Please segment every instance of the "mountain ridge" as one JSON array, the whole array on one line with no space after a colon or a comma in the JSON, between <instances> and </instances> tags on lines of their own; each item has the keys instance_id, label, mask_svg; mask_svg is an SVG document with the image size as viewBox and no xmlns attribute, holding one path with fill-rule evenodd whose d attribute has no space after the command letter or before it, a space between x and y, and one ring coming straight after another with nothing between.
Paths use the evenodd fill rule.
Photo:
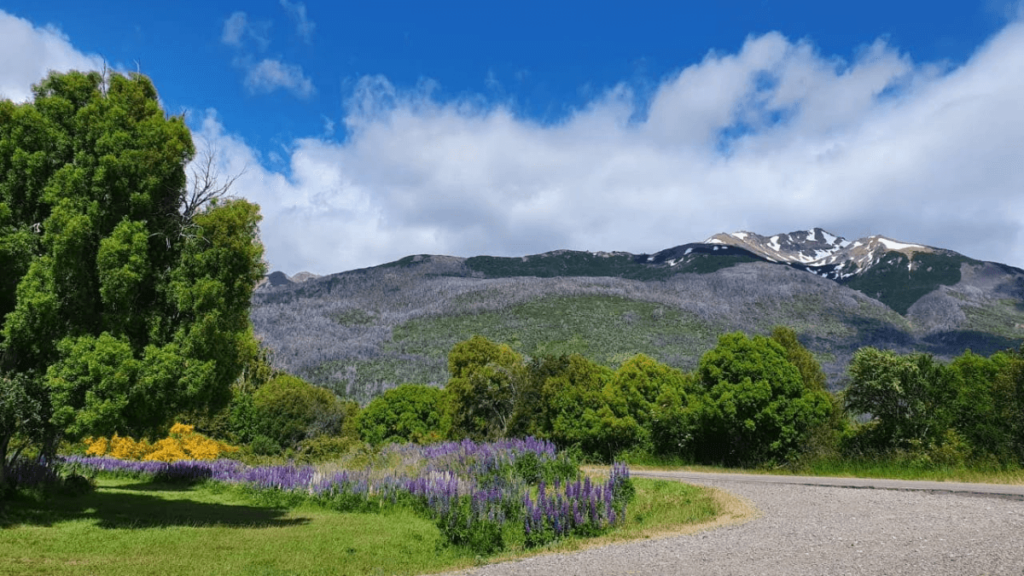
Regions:
<instances>
[{"instance_id":1,"label":"mountain ridge","mask_svg":"<svg viewBox=\"0 0 1024 576\"><path fill-rule=\"evenodd\" d=\"M832 387L842 387L846 363L858 347L870 345L902 351L920 350L948 358L969 349L984 354L1019 345L1024 336L1024 271L1008 265L975 260L949 250L874 236L852 242L818 228L785 235L761 236L748 232L732 233L647 254L561 250L519 257L413 255L377 266L294 281L281 272L254 292L252 318L256 332L273 352L276 366L363 401L402 381L443 384L447 375L445 357L451 345L476 333L507 343L526 355L579 352L610 366L640 351L684 369L691 369L722 332L767 333L776 323L795 327L801 340L822 362Z\"/></svg>"}]
</instances>

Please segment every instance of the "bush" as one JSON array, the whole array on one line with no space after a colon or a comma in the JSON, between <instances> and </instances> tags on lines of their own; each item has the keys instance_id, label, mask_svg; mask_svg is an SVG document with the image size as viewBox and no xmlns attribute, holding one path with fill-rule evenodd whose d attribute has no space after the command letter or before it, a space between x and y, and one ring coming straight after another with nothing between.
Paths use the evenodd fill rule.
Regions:
<instances>
[{"instance_id":1,"label":"bush","mask_svg":"<svg viewBox=\"0 0 1024 576\"><path fill-rule=\"evenodd\" d=\"M361 445L360 440L346 436L319 436L303 441L299 446L299 459L308 462L319 462L338 458L347 454L355 447Z\"/></svg>"},{"instance_id":2,"label":"bush","mask_svg":"<svg viewBox=\"0 0 1024 576\"><path fill-rule=\"evenodd\" d=\"M193 426L177 423L170 429L168 437L151 444L144 439L136 440L129 437L121 437L116 434L110 439L104 437L94 438L87 438L83 441L87 447L85 451L86 456L107 456L124 460L134 460L172 462L183 460L214 460L225 454L237 452L238 448L209 438L196 432Z\"/></svg>"},{"instance_id":3,"label":"bush","mask_svg":"<svg viewBox=\"0 0 1024 576\"><path fill-rule=\"evenodd\" d=\"M688 408L696 425L694 431L694 452L698 459L705 462L748 465L785 462L797 456L813 430L829 419L833 407L827 392L806 387L799 369L788 361L783 347L773 340L758 336L750 339L740 332L721 336L718 345L701 358L697 379L704 390L701 400Z\"/></svg>"},{"instance_id":4,"label":"bush","mask_svg":"<svg viewBox=\"0 0 1024 576\"><path fill-rule=\"evenodd\" d=\"M403 384L374 399L359 415L357 427L361 439L375 446L387 442L409 442L424 443L440 440L444 435L443 416L444 410L442 390L430 386L410 384Z\"/></svg>"},{"instance_id":5,"label":"bush","mask_svg":"<svg viewBox=\"0 0 1024 576\"><path fill-rule=\"evenodd\" d=\"M249 445L250 450L256 455L265 456L270 456L282 453L282 447L274 440L264 435L257 435L252 440Z\"/></svg>"},{"instance_id":6,"label":"bush","mask_svg":"<svg viewBox=\"0 0 1024 576\"><path fill-rule=\"evenodd\" d=\"M253 432L253 442L260 434L285 449L295 449L304 440L321 435L338 435L342 430L344 422L349 414L346 404L330 391L310 384L296 377L282 374L275 377L253 393L249 427ZM264 448L270 445L261 441Z\"/></svg>"},{"instance_id":7,"label":"bush","mask_svg":"<svg viewBox=\"0 0 1024 576\"><path fill-rule=\"evenodd\" d=\"M61 491L64 495L76 497L90 493L95 490L95 484L91 479L76 473L72 473L65 477L61 483Z\"/></svg>"}]
</instances>

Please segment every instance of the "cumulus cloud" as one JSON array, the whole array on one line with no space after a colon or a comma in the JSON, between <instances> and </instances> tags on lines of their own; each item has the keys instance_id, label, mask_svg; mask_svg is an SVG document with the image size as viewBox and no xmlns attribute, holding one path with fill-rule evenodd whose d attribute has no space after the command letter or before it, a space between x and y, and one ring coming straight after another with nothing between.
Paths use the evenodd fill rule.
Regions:
<instances>
[{"instance_id":1,"label":"cumulus cloud","mask_svg":"<svg viewBox=\"0 0 1024 576\"><path fill-rule=\"evenodd\" d=\"M304 269L324 273L369 266L417 253L519 255L561 248L650 252L741 228L769 234L820 226L851 238L880 232L898 239L951 248L973 257L1024 265L1024 171L1019 170L1020 143L1024 140L1024 25L1013 21L957 68L918 62L880 40L863 47L850 62L819 53L811 42L790 40L777 33L749 37L737 53L714 53L666 78L643 103L626 84L612 88L557 123L545 124L517 116L509 107L475 98L441 101L427 84L411 91L398 90L383 77L363 78L347 100L346 141L297 140L291 151L289 177L269 172L250 174L238 189L263 205L265 242L272 268L294 272ZM214 118L204 126L212 138L226 137Z\"/></svg>"},{"instance_id":2,"label":"cumulus cloud","mask_svg":"<svg viewBox=\"0 0 1024 576\"><path fill-rule=\"evenodd\" d=\"M88 70L103 70L104 62L100 56L83 54L74 48L66 35L52 25L37 27L30 22L0 10L0 97L21 103L32 98L31 86L45 77L49 71Z\"/></svg>"},{"instance_id":3,"label":"cumulus cloud","mask_svg":"<svg viewBox=\"0 0 1024 576\"><path fill-rule=\"evenodd\" d=\"M300 66L286 63L272 59L265 59L253 65L245 65L247 72L244 82L246 87L253 93L268 93L280 88L286 89L301 98L307 97L312 94L315 90L311 80L305 76Z\"/></svg>"},{"instance_id":4,"label":"cumulus cloud","mask_svg":"<svg viewBox=\"0 0 1024 576\"><path fill-rule=\"evenodd\" d=\"M312 35L315 29L315 23L308 18L305 4L301 2L290 2L287 0L280 0L280 4L284 8L295 23L297 33L308 45L312 40Z\"/></svg>"},{"instance_id":5,"label":"cumulus cloud","mask_svg":"<svg viewBox=\"0 0 1024 576\"><path fill-rule=\"evenodd\" d=\"M242 46L242 40L247 27L247 17L245 12L238 11L232 14L224 23L222 34L222 42L228 45L238 47Z\"/></svg>"},{"instance_id":6,"label":"cumulus cloud","mask_svg":"<svg viewBox=\"0 0 1024 576\"><path fill-rule=\"evenodd\" d=\"M244 84L250 93L269 93L282 88L301 98L309 97L315 90L312 80L307 77L299 65L286 63L278 59L266 58L257 61L245 47L243 40L252 39L264 50L269 44L268 34L269 23L252 24L244 12L235 12L225 21L221 37L222 43L237 48L242 55L234 59L234 65L245 71ZM291 4L282 0L282 5L299 20L299 30L311 35L314 24L306 19L304 3Z\"/></svg>"},{"instance_id":7,"label":"cumulus cloud","mask_svg":"<svg viewBox=\"0 0 1024 576\"><path fill-rule=\"evenodd\" d=\"M242 48L246 41L250 40L258 45L259 49L265 50L269 44L269 22L251 22L244 11L236 11L225 20L222 30L221 40L223 44L237 48Z\"/></svg>"},{"instance_id":8,"label":"cumulus cloud","mask_svg":"<svg viewBox=\"0 0 1024 576\"><path fill-rule=\"evenodd\" d=\"M260 203L264 217L261 229L272 269L326 273L379 264L413 253L523 255L560 248L650 252L741 228L768 234L819 226L850 238L879 233L901 240L941 246L978 258L1024 266L1024 172L1019 169L1024 130L1024 24L1018 19L1007 24L960 66L921 62L881 41L866 44L849 62L818 51L814 44L773 33L749 37L737 52L714 52L669 76L642 98L626 82L607 90L558 122L543 123L517 115L511 107L478 97L442 100L430 82L402 91L380 76L360 80L345 101L345 139L309 138L293 141L286 151L259 153L208 112L193 129L198 144L207 139L219 151L222 175L244 172L233 191ZM9 96L25 98L44 70L102 64L99 58L77 53L59 33L0 13L0 88ZM313 87L300 69L272 59L253 64L252 90L288 89L301 95Z\"/></svg>"}]
</instances>

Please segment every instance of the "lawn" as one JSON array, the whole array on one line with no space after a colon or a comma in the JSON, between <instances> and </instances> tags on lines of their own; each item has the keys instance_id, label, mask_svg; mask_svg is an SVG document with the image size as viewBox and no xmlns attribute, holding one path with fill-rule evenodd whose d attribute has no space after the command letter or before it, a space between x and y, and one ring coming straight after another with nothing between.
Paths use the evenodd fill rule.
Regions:
<instances>
[{"instance_id":1,"label":"lawn","mask_svg":"<svg viewBox=\"0 0 1024 576\"><path fill-rule=\"evenodd\" d=\"M713 523L720 512L731 505L720 493L676 482L635 479L637 494L626 523L594 539L570 538L526 552L516 548L484 560L461 547L446 546L435 523L401 507L379 513L340 513L308 504L288 509L264 506L239 490L210 483L188 487L121 478L99 478L96 492L78 497L59 497L44 501L23 498L10 502L0 529L0 575L178 575L182 574L225 575L338 575L417 574L453 570L485 562L678 532L689 531Z\"/></svg>"}]
</instances>

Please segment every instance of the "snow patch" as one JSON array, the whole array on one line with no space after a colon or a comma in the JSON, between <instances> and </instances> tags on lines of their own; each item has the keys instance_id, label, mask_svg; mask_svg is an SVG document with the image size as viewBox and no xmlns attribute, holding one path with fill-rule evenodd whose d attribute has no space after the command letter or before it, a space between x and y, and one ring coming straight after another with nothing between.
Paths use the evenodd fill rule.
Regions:
<instances>
[{"instance_id":1,"label":"snow patch","mask_svg":"<svg viewBox=\"0 0 1024 576\"><path fill-rule=\"evenodd\" d=\"M740 239L741 240L746 240L746 239L748 235L746 232L737 232L730 235L732 235L732 236Z\"/></svg>"},{"instance_id":2,"label":"snow patch","mask_svg":"<svg viewBox=\"0 0 1024 576\"><path fill-rule=\"evenodd\" d=\"M923 246L914 244L908 244L897 242L880 236L876 238L878 241L889 249L894 250L901 250L911 248L924 248Z\"/></svg>"},{"instance_id":3,"label":"snow patch","mask_svg":"<svg viewBox=\"0 0 1024 576\"><path fill-rule=\"evenodd\" d=\"M771 237L769 242L768 247L777 252L781 250L781 247L778 242L779 237L780 236L776 235Z\"/></svg>"},{"instance_id":4,"label":"snow patch","mask_svg":"<svg viewBox=\"0 0 1024 576\"><path fill-rule=\"evenodd\" d=\"M684 256L689 255L693 250L692 246L691 248L687 248L684 253ZM716 248L715 248L716 250L718 249Z\"/></svg>"},{"instance_id":5,"label":"snow patch","mask_svg":"<svg viewBox=\"0 0 1024 576\"><path fill-rule=\"evenodd\" d=\"M710 238L704 243L715 244L723 244L723 242L717 238Z\"/></svg>"}]
</instances>

